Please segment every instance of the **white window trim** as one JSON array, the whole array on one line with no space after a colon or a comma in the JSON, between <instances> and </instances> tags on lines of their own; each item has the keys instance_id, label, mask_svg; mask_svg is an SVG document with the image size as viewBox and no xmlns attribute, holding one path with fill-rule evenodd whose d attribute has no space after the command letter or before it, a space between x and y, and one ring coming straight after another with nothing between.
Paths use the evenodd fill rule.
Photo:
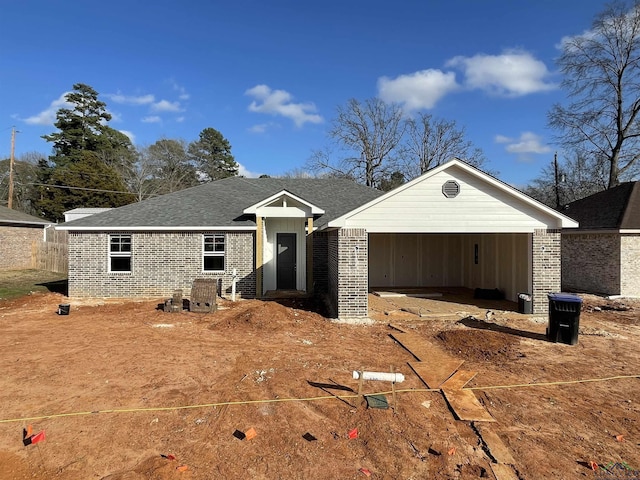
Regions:
<instances>
[{"instance_id":1,"label":"white window trim","mask_svg":"<svg viewBox=\"0 0 640 480\"><path fill-rule=\"evenodd\" d=\"M225 233L211 233L209 234L203 234L202 239L202 273L224 273L226 269L226 251L227 241ZM224 250L221 252L209 252L205 251L205 239L208 237L214 237L214 246L215 244L215 237L222 237L223 239ZM222 257L223 259L224 268L221 270L205 270L205 257Z\"/></svg>"},{"instance_id":2,"label":"white window trim","mask_svg":"<svg viewBox=\"0 0 640 480\"><path fill-rule=\"evenodd\" d=\"M108 248L109 252L108 263L108 272L115 274L128 274L132 273L132 251L126 252L111 252L111 239L114 237L129 237L131 247L133 244L133 238L131 234L110 234L108 237L109 241ZM130 267L128 271L121 270L113 271L111 268L112 262L112 258L130 258Z\"/></svg>"}]
</instances>

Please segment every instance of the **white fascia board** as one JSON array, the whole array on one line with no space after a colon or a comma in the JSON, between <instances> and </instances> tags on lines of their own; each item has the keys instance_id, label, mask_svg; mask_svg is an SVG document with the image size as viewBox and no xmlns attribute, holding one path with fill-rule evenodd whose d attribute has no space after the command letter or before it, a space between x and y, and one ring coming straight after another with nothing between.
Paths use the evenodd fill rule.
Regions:
<instances>
[{"instance_id":1,"label":"white fascia board","mask_svg":"<svg viewBox=\"0 0 640 480\"><path fill-rule=\"evenodd\" d=\"M562 214L512 187L477 169L456 158L448 162L432 169L420 176L405 184L400 186L373 200L339 217L328 223L328 227L344 227L348 218L401 192L426 179L436 175L443 171L455 166L460 168L470 174L536 208L555 218L561 222L560 228L578 228L578 222L565 215Z\"/></svg>"},{"instance_id":2,"label":"white fascia board","mask_svg":"<svg viewBox=\"0 0 640 480\"><path fill-rule=\"evenodd\" d=\"M576 229L572 228L565 231L563 228L562 234L636 234L634 235L640 234L640 229L610 229L612 228L604 229L606 228L598 229Z\"/></svg>"},{"instance_id":3,"label":"white fascia board","mask_svg":"<svg viewBox=\"0 0 640 480\"><path fill-rule=\"evenodd\" d=\"M286 190L283 190L255 204L250 206L243 210L243 214L256 214L257 210L262 207L269 206L267 205L282 196L286 196L308 207L313 215L320 215L325 213L324 210L295 195L294 195Z\"/></svg>"},{"instance_id":4,"label":"white fascia board","mask_svg":"<svg viewBox=\"0 0 640 480\"><path fill-rule=\"evenodd\" d=\"M401 227L389 227L391 228L379 227L367 228L367 233L399 233L403 234L407 233L414 234L484 234L489 233L493 234L523 233L534 233L534 228L524 226L515 228L510 227L506 228L501 227L473 228L462 226L444 227L426 229L418 227L413 228Z\"/></svg>"},{"instance_id":5,"label":"white fascia board","mask_svg":"<svg viewBox=\"0 0 640 480\"><path fill-rule=\"evenodd\" d=\"M235 226L81 226L75 227L71 225L62 225L54 227L58 230L79 231L254 231L258 228L254 226L247 226L243 227Z\"/></svg>"},{"instance_id":6,"label":"white fascia board","mask_svg":"<svg viewBox=\"0 0 640 480\"><path fill-rule=\"evenodd\" d=\"M0 220L0 225L10 225L14 226L25 225L33 225L45 227L52 225L55 225L51 222L47 223L48 222L26 221L18 221L2 220L1 222Z\"/></svg>"}]
</instances>

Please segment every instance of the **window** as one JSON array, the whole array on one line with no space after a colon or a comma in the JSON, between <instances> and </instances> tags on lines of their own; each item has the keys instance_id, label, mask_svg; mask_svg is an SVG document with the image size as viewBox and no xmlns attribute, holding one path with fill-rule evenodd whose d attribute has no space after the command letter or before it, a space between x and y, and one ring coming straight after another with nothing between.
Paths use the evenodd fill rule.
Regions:
<instances>
[{"instance_id":1,"label":"window","mask_svg":"<svg viewBox=\"0 0 640 480\"><path fill-rule=\"evenodd\" d=\"M225 234L205 234L203 240L203 271L224 271L225 267Z\"/></svg>"},{"instance_id":2,"label":"window","mask_svg":"<svg viewBox=\"0 0 640 480\"><path fill-rule=\"evenodd\" d=\"M131 235L110 235L109 256L109 272L131 272Z\"/></svg>"}]
</instances>

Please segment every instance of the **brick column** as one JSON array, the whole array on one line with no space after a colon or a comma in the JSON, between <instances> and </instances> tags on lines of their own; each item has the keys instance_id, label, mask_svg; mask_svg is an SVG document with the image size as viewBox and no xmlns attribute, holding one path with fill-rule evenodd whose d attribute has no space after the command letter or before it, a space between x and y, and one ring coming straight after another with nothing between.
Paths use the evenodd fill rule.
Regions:
<instances>
[{"instance_id":1,"label":"brick column","mask_svg":"<svg viewBox=\"0 0 640 480\"><path fill-rule=\"evenodd\" d=\"M347 228L339 230L337 237L338 270L337 281L337 310L338 318L366 318L368 314L368 236L365 229Z\"/></svg>"},{"instance_id":2,"label":"brick column","mask_svg":"<svg viewBox=\"0 0 640 480\"><path fill-rule=\"evenodd\" d=\"M533 234L532 242L533 298L533 314L544 314L548 313L548 293L557 292L561 291L561 230L553 229L536 229Z\"/></svg>"}]
</instances>

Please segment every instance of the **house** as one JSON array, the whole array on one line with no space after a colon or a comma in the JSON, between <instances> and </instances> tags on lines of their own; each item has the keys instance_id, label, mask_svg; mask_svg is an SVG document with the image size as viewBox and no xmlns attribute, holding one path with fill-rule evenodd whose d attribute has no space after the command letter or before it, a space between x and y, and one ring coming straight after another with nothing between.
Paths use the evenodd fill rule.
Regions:
<instances>
[{"instance_id":1,"label":"house","mask_svg":"<svg viewBox=\"0 0 640 480\"><path fill-rule=\"evenodd\" d=\"M324 295L337 318L367 317L369 289L376 287L458 286L501 289L514 302L519 292L532 292L535 313L547 312L547 293L560 289L560 229L577 226L576 222L456 158L387 194L343 179L228 178L65 223L57 227L69 231L69 296L115 297L168 295L176 288L188 289L195 277L215 277L223 294L229 293L235 280L238 293L245 297L260 297L270 290L295 290Z\"/></svg>"},{"instance_id":2,"label":"house","mask_svg":"<svg viewBox=\"0 0 640 480\"><path fill-rule=\"evenodd\" d=\"M32 268L32 254L31 245L34 240L45 240L45 228L53 223L52 222L14 210L0 205L0 270Z\"/></svg>"},{"instance_id":3,"label":"house","mask_svg":"<svg viewBox=\"0 0 640 480\"><path fill-rule=\"evenodd\" d=\"M102 212L110 210L112 208L74 208L74 209L66 211L64 213L65 222L73 221L74 220L98 213L102 213Z\"/></svg>"},{"instance_id":4,"label":"house","mask_svg":"<svg viewBox=\"0 0 640 480\"><path fill-rule=\"evenodd\" d=\"M629 297L640 297L640 182L627 182L611 189L600 192L569 204L564 212L579 222L579 229L563 230L562 241L562 288L568 290Z\"/></svg>"}]
</instances>

